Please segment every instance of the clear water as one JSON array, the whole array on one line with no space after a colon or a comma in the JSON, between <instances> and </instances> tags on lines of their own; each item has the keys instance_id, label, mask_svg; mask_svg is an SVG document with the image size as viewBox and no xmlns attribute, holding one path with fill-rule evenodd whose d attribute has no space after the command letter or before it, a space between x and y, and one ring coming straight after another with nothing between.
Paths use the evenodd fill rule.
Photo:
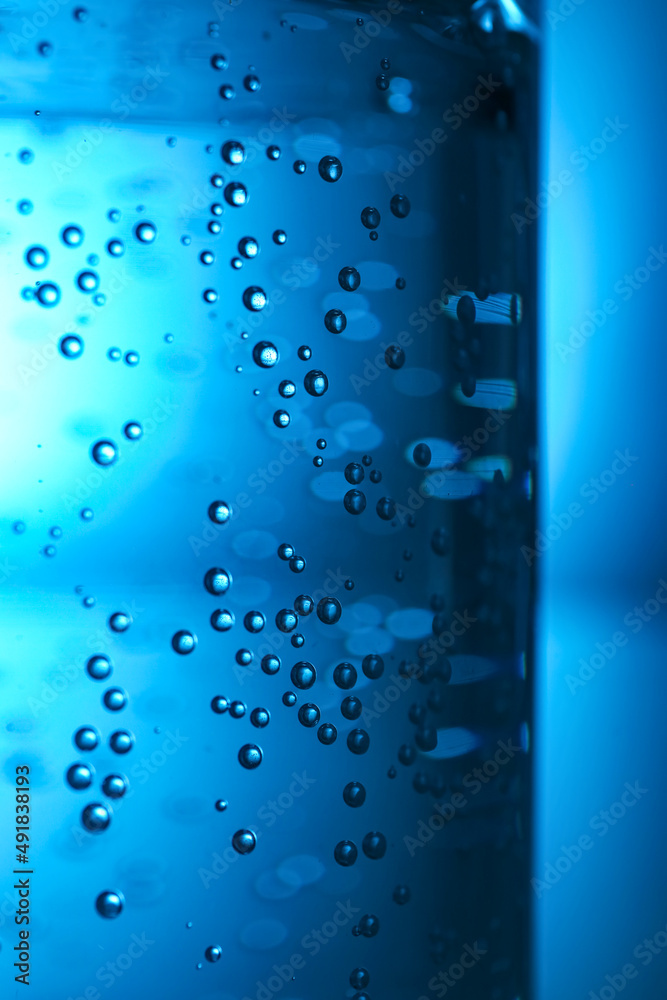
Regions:
<instances>
[{"instance_id":1,"label":"clear water","mask_svg":"<svg viewBox=\"0 0 667 1000\"><path fill-rule=\"evenodd\" d=\"M297 3L288 11L273 1L73 7L52 2L2 11L2 286L4 345L0 415L3 446L2 582L5 792L4 843L12 847L15 767L29 765L31 777L31 982L35 998L157 995L215 1000L363 997L525 998L529 974L531 570L520 549L533 538L535 229L511 221L534 187L535 54L530 22L513 21L511 5ZM14 990L15 891L9 851L0 910L3 976Z\"/></svg>"}]
</instances>

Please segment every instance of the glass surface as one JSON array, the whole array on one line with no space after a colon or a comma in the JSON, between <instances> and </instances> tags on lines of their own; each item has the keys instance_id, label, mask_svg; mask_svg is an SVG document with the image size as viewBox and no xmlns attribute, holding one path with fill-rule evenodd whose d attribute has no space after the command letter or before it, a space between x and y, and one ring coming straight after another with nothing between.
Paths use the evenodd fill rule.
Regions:
<instances>
[{"instance_id":1,"label":"glass surface","mask_svg":"<svg viewBox=\"0 0 667 1000\"><path fill-rule=\"evenodd\" d=\"M530 900L535 281L536 30L513 3L296 3L288 10L273 0L78 7L48 1L4 11L2 271L5 347L2 375L3 511L4 841L13 859L15 769L30 767L31 983L35 1000L107 996L251 1000L360 997L512 1000L528 996ZM6 989L13 988L15 879L4 865L1 939Z\"/></svg>"}]
</instances>

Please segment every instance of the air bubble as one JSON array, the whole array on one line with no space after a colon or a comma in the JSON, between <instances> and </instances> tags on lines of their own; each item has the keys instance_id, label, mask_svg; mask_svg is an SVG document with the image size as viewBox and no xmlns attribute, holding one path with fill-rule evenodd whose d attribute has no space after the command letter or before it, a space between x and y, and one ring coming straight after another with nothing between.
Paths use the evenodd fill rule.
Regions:
<instances>
[{"instance_id":1,"label":"air bubble","mask_svg":"<svg viewBox=\"0 0 667 1000\"><path fill-rule=\"evenodd\" d=\"M407 217L410 211L411 207L409 199L405 196L400 194L394 194L390 201L390 208L393 215L398 218L403 218Z\"/></svg>"},{"instance_id":2,"label":"air bubble","mask_svg":"<svg viewBox=\"0 0 667 1000\"><path fill-rule=\"evenodd\" d=\"M381 217L379 210L374 207L368 206L363 209L361 213L361 222L367 229L372 230L376 229L380 225Z\"/></svg>"},{"instance_id":3,"label":"air bubble","mask_svg":"<svg viewBox=\"0 0 667 1000\"><path fill-rule=\"evenodd\" d=\"M341 841L334 847L334 858L336 863L344 867L352 866L356 862L358 855L358 850L355 844L351 841Z\"/></svg>"},{"instance_id":4,"label":"air bubble","mask_svg":"<svg viewBox=\"0 0 667 1000\"><path fill-rule=\"evenodd\" d=\"M248 770L255 769L261 764L263 757L262 751L256 744L246 744L238 751L238 759L242 766Z\"/></svg>"},{"instance_id":5,"label":"air bubble","mask_svg":"<svg viewBox=\"0 0 667 1000\"><path fill-rule=\"evenodd\" d=\"M31 267L35 269L42 269L48 264L49 258L48 250L40 245L35 245L28 248L25 255L26 263Z\"/></svg>"},{"instance_id":6,"label":"air bubble","mask_svg":"<svg viewBox=\"0 0 667 1000\"><path fill-rule=\"evenodd\" d=\"M208 511L208 515L211 521L217 524L225 524L229 519L231 515L231 510L228 504L224 501L220 500L216 500L209 505Z\"/></svg>"},{"instance_id":7,"label":"air bubble","mask_svg":"<svg viewBox=\"0 0 667 1000\"><path fill-rule=\"evenodd\" d=\"M338 276L338 281L340 286L343 290L352 292L356 290L360 287L361 281L360 275L357 269L350 266L348 266L341 269Z\"/></svg>"},{"instance_id":8,"label":"air bubble","mask_svg":"<svg viewBox=\"0 0 667 1000\"><path fill-rule=\"evenodd\" d=\"M39 285L35 292L35 297L42 306L49 308L56 306L60 302L61 293L58 285L52 282L46 282Z\"/></svg>"},{"instance_id":9,"label":"air bubble","mask_svg":"<svg viewBox=\"0 0 667 1000\"><path fill-rule=\"evenodd\" d=\"M95 680L103 680L109 677L112 672L112 664L108 657L104 655L94 655L87 660L86 667L86 671L91 678Z\"/></svg>"},{"instance_id":10,"label":"air bubble","mask_svg":"<svg viewBox=\"0 0 667 1000\"><path fill-rule=\"evenodd\" d=\"M224 196L227 203L233 207L239 207L245 205L248 199L248 193L245 185L239 182L233 182L226 185L224 192Z\"/></svg>"},{"instance_id":11,"label":"air bubble","mask_svg":"<svg viewBox=\"0 0 667 1000\"><path fill-rule=\"evenodd\" d=\"M290 678L293 685L301 690L307 690L312 687L316 679L316 670L312 663L305 661L300 661L293 666L290 674Z\"/></svg>"},{"instance_id":12,"label":"air bubble","mask_svg":"<svg viewBox=\"0 0 667 1000\"><path fill-rule=\"evenodd\" d=\"M226 593L232 582L231 574L224 569L215 567L208 570L204 578L204 586L209 593L215 596Z\"/></svg>"},{"instance_id":13,"label":"air bubble","mask_svg":"<svg viewBox=\"0 0 667 1000\"><path fill-rule=\"evenodd\" d=\"M111 822L111 811L101 803L92 803L84 808L81 817L81 822L85 829L92 833L98 834L106 830Z\"/></svg>"},{"instance_id":14,"label":"air bubble","mask_svg":"<svg viewBox=\"0 0 667 1000\"><path fill-rule=\"evenodd\" d=\"M245 149L241 142L231 140L224 143L221 149L221 155L224 161L230 165L240 165L245 161L246 155Z\"/></svg>"},{"instance_id":15,"label":"air bubble","mask_svg":"<svg viewBox=\"0 0 667 1000\"><path fill-rule=\"evenodd\" d=\"M172 647L175 652L182 655L187 655L193 652L197 644L197 638L193 633L187 630L178 630L173 636L171 642Z\"/></svg>"},{"instance_id":16,"label":"air bubble","mask_svg":"<svg viewBox=\"0 0 667 1000\"><path fill-rule=\"evenodd\" d=\"M244 855L251 853L255 849L256 843L256 835L250 830L246 829L242 829L235 832L232 837L232 846L239 854Z\"/></svg>"},{"instance_id":17,"label":"air bubble","mask_svg":"<svg viewBox=\"0 0 667 1000\"><path fill-rule=\"evenodd\" d=\"M96 464L105 467L112 465L117 460L118 454L117 446L110 440L103 439L98 441L92 446L91 455Z\"/></svg>"},{"instance_id":18,"label":"air bubble","mask_svg":"<svg viewBox=\"0 0 667 1000\"><path fill-rule=\"evenodd\" d=\"M319 162L318 167L319 174L322 179L330 183L338 181L342 175L343 169L341 161L335 156L328 155L323 157Z\"/></svg>"},{"instance_id":19,"label":"air bubble","mask_svg":"<svg viewBox=\"0 0 667 1000\"><path fill-rule=\"evenodd\" d=\"M78 358L83 352L84 345L82 340L79 336L71 334L62 337L59 343L59 348L63 357L70 359Z\"/></svg>"},{"instance_id":20,"label":"air bubble","mask_svg":"<svg viewBox=\"0 0 667 1000\"><path fill-rule=\"evenodd\" d=\"M116 919L121 913L124 906L124 899L121 893L110 890L106 890L99 894L95 902L95 907L98 914L105 919ZM75 17L77 13L75 10Z\"/></svg>"},{"instance_id":21,"label":"air bubble","mask_svg":"<svg viewBox=\"0 0 667 1000\"><path fill-rule=\"evenodd\" d=\"M70 765L66 773L66 779L71 788L75 790L84 790L92 784L94 776L94 770L88 765L81 763Z\"/></svg>"},{"instance_id":22,"label":"air bubble","mask_svg":"<svg viewBox=\"0 0 667 1000\"><path fill-rule=\"evenodd\" d=\"M349 490L345 495L343 501L345 509L352 515L360 515L366 509L366 498L364 493L358 490Z\"/></svg>"},{"instance_id":23,"label":"air bubble","mask_svg":"<svg viewBox=\"0 0 667 1000\"><path fill-rule=\"evenodd\" d=\"M156 228L150 221L141 221L135 226L134 231L135 236L139 242L146 244L154 242L157 234Z\"/></svg>"},{"instance_id":24,"label":"air bubble","mask_svg":"<svg viewBox=\"0 0 667 1000\"><path fill-rule=\"evenodd\" d=\"M124 755L130 751L134 745L134 738L131 733L125 730L118 730L111 734L109 738L109 746L112 751L120 755Z\"/></svg>"}]
</instances>

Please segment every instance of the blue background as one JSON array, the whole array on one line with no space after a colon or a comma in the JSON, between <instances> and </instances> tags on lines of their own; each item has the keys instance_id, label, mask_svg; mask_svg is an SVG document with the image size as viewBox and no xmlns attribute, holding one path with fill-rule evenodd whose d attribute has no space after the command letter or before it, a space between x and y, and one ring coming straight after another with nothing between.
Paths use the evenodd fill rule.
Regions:
<instances>
[{"instance_id":1,"label":"blue background","mask_svg":"<svg viewBox=\"0 0 667 1000\"><path fill-rule=\"evenodd\" d=\"M543 575L539 648L542 681L538 701L537 844L534 873L539 877L582 833L591 835L595 845L538 902L538 994L542 1000L596 996L626 963L634 963L639 973L621 992L630 1000L663 997L667 974L667 953L658 954L646 965L632 955L635 947L667 926L666 864L664 854L664 764L665 638L667 611L663 608L635 634L622 622L626 614L653 597L667 571L664 514L665 339L663 318L666 269L657 270L625 303L613 286L645 263L650 248L667 241L666 195L661 181L665 117L664 46L667 12L660 2L631 5L619 1L586 0L562 20L545 18L543 81L543 179L550 180L568 167L576 178L550 206L542 232L546 333L542 363L544 464L541 517L544 525L578 500L584 512L539 559ZM590 829L591 818L620 798L625 783L638 781L648 791L603 838ZM583 485L609 467L615 451L628 449L638 459L594 505L579 495ZM629 640L584 686L571 693L566 679L619 629ZM606 117L628 126L583 173L570 163L571 153L600 135ZM617 300L618 310L576 351L562 359L557 348L607 299ZM557 13L556 2L544 6Z\"/></svg>"}]
</instances>

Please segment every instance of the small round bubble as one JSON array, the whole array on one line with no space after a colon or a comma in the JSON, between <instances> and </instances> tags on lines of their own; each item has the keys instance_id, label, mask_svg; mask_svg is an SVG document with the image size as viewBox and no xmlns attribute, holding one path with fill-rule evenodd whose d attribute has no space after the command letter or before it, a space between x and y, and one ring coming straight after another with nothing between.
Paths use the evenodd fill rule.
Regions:
<instances>
[{"instance_id":1,"label":"small round bubble","mask_svg":"<svg viewBox=\"0 0 667 1000\"><path fill-rule=\"evenodd\" d=\"M112 672L112 664L108 657L100 654L92 656L87 660L86 669L88 676L95 680L103 680L109 677Z\"/></svg>"},{"instance_id":2,"label":"small round bubble","mask_svg":"<svg viewBox=\"0 0 667 1000\"><path fill-rule=\"evenodd\" d=\"M122 912L124 904L124 898L120 892L109 890L105 890L98 895L95 902L95 909L100 916L106 919L116 919Z\"/></svg>"},{"instance_id":3,"label":"small round bubble","mask_svg":"<svg viewBox=\"0 0 667 1000\"><path fill-rule=\"evenodd\" d=\"M233 207L240 207L246 204L248 197L248 193L245 185L239 182L232 182L227 184L224 190L224 196L227 203Z\"/></svg>"},{"instance_id":4,"label":"small round bubble","mask_svg":"<svg viewBox=\"0 0 667 1000\"><path fill-rule=\"evenodd\" d=\"M106 797L116 800L122 798L126 793L128 786L127 780L122 775L112 774L105 777L102 783L102 791Z\"/></svg>"},{"instance_id":5,"label":"small round bubble","mask_svg":"<svg viewBox=\"0 0 667 1000\"><path fill-rule=\"evenodd\" d=\"M38 245L33 245L27 249L25 256L26 262L31 268L38 269L44 268L48 264L49 258L49 254L45 247Z\"/></svg>"},{"instance_id":6,"label":"small round bubble","mask_svg":"<svg viewBox=\"0 0 667 1000\"><path fill-rule=\"evenodd\" d=\"M75 790L83 790L87 788L92 784L94 776L94 770L88 765L81 763L70 765L66 773L66 780L70 787Z\"/></svg>"},{"instance_id":7,"label":"small round bubble","mask_svg":"<svg viewBox=\"0 0 667 1000\"><path fill-rule=\"evenodd\" d=\"M78 358L83 352L84 345L82 340L78 335L70 334L62 337L59 343L59 349L63 357L70 359Z\"/></svg>"},{"instance_id":8,"label":"small round bubble","mask_svg":"<svg viewBox=\"0 0 667 1000\"><path fill-rule=\"evenodd\" d=\"M292 667L290 675L291 682L297 688L301 690L307 690L312 687L316 679L316 670L312 663L305 661L300 661Z\"/></svg>"},{"instance_id":9,"label":"small round bubble","mask_svg":"<svg viewBox=\"0 0 667 1000\"><path fill-rule=\"evenodd\" d=\"M366 509L366 498L363 492L354 489L346 492L343 500L344 506L347 512L353 515L360 515Z\"/></svg>"},{"instance_id":10,"label":"small round bubble","mask_svg":"<svg viewBox=\"0 0 667 1000\"><path fill-rule=\"evenodd\" d=\"M350 266L346 266L339 271L338 278L339 285L343 290L351 292L356 290L360 287L361 279L359 272L356 268Z\"/></svg>"},{"instance_id":11,"label":"small round bubble","mask_svg":"<svg viewBox=\"0 0 667 1000\"><path fill-rule=\"evenodd\" d=\"M208 515L211 521L221 525L227 523L231 515L231 510L228 504L224 501L220 500L215 500L209 506L208 511Z\"/></svg>"},{"instance_id":12,"label":"small round bubble","mask_svg":"<svg viewBox=\"0 0 667 1000\"><path fill-rule=\"evenodd\" d=\"M299 708L298 715L299 721L305 728L312 728L318 724L320 719L320 710L315 704L309 703L305 703Z\"/></svg>"},{"instance_id":13,"label":"small round bubble","mask_svg":"<svg viewBox=\"0 0 667 1000\"><path fill-rule=\"evenodd\" d=\"M244 626L248 632L255 634L261 632L265 624L265 616L259 611L253 610L246 613L244 617Z\"/></svg>"},{"instance_id":14,"label":"small round bubble","mask_svg":"<svg viewBox=\"0 0 667 1000\"><path fill-rule=\"evenodd\" d=\"M352 808L358 808L362 806L366 799L366 790L363 784L357 781L352 781L347 784L343 790L343 798L345 803Z\"/></svg>"},{"instance_id":15,"label":"small round bubble","mask_svg":"<svg viewBox=\"0 0 667 1000\"><path fill-rule=\"evenodd\" d=\"M256 845L256 835L250 830L246 829L242 829L235 832L232 837L232 846L239 854L244 855L251 853L254 849Z\"/></svg>"},{"instance_id":16,"label":"small round bubble","mask_svg":"<svg viewBox=\"0 0 667 1000\"><path fill-rule=\"evenodd\" d=\"M379 226L381 219L381 215L377 208L369 206L362 210L361 215L361 222L367 229L372 230Z\"/></svg>"},{"instance_id":17,"label":"small round bubble","mask_svg":"<svg viewBox=\"0 0 667 1000\"><path fill-rule=\"evenodd\" d=\"M261 661L261 670L267 675L271 676L277 674L281 666L281 662L278 656L274 654L266 654Z\"/></svg>"},{"instance_id":18,"label":"small round bubble","mask_svg":"<svg viewBox=\"0 0 667 1000\"><path fill-rule=\"evenodd\" d=\"M356 862L358 855L358 850L355 844L351 841L344 840L338 843L334 849L334 858L336 863L344 867L352 866Z\"/></svg>"},{"instance_id":19,"label":"small round bubble","mask_svg":"<svg viewBox=\"0 0 667 1000\"><path fill-rule=\"evenodd\" d=\"M318 171L321 178L329 183L333 183L339 180L343 172L343 167L341 161L335 156L329 155L321 158L318 165Z\"/></svg>"},{"instance_id":20,"label":"small round bubble","mask_svg":"<svg viewBox=\"0 0 667 1000\"><path fill-rule=\"evenodd\" d=\"M111 821L111 811L101 803L92 803L84 808L81 817L81 822L85 829L92 833L97 834L102 832L107 829Z\"/></svg>"},{"instance_id":21,"label":"small round bubble","mask_svg":"<svg viewBox=\"0 0 667 1000\"><path fill-rule=\"evenodd\" d=\"M238 760L243 767L249 770L255 769L261 764L263 757L262 751L256 744L246 744L238 751Z\"/></svg>"},{"instance_id":22,"label":"small round bubble","mask_svg":"<svg viewBox=\"0 0 667 1000\"><path fill-rule=\"evenodd\" d=\"M197 638L193 633L187 630L178 630L173 636L171 641L172 649L177 653L181 655L187 655L193 652L197 643Z\"/></svg>"},{"instance_id":23,"label":"small round bubble","mask_svg":"<svg viewBox=\"0 0 667 1000\"><path fill-rule=\"evenodd\" d=\"M329 384L328 379L325 373L319 370L311 370L304 376L304 387L311 396L318 397L322 396L327 392Z\"/></svg>"},{"instance_id":24,"label":"small round bubble","mask_svg":"<svg viewBox=\"0 0 667 1000\"><path fill-rule=\"evenodd\" d=\"M324 745L331 745L337 740L337 728L331 723L323 723L318 730L318 740Z\"/></svg>"},{"instance_id":25,"label":"small round bubble","mask_svg":"<svg viewBox=\"0 0 667 1000\"><path fill-rule=\"evenodd\" d=\"M207 571L204 578L204 586L209 593L215 596L226 593L230 586L232 581L231 576L224 568L214 567Z\"/></svg>"},{"instance_id":26,"label":"small round bubble","mask_svg":"<svg viewBox=\"0 0 667 1000\"><path fill-rule=\"evenodd\" d=\"M246 157L245 147L239 142L235 140L229 140L223 144L221 151L221 155L224 161L230 165L241 165Z\"/></svg>"},{"instance_id":27,"label":"small round bubble","mask_svg":"<svg viewBox=\"0 0 667 1000\"><path fill-rule=\"evenodd\" d=\"M278 350L274 344L268 341L259 341L253 348L253 361L261 368L272 368L279 362L279 354Z\"/></svg>"},{"instance_id":28,"label":"small round bubble","mask_svg":"<svg viewBox=\"0 0 667 1000\"><path fill-rule=\"evenodd\" d=\"M110 466L117 460L118 454L116 445L110 440L103 439L96 442L91 449L91 455L95 463L101 466Z\"/></svg>"},{"instance_id":29,"label":"small round bubble","mask_svg":"<svg viewBox=\"0 0 667 1000\"><path fill-rule=\"evenodd\" d=\"M116 712L124 709L127 704L128 699L124 690L118 687L113 687L104 692L102 701L107 710Z\"/></svg>"},{"instance_id":30,"label":"small round bubble","mask_svg":"<svg viewBox=\"0 0 667 1000\"><path fill-rule=\"evenodd\" d=\"M150 221L142 221L137 223L134 229L135 236L138 241L144 244L149 244L155 241L157 233L156 227Z\"/></svg>"},{"instance_id":31,"label":"small round bubble","mask_svg":"<svg viewBox=\"0 0 667 1000\"><path fill-rule=\"evenodd\" d=\"M61 294L59 286L52 282L44 282L38 286L35 292L35 297L40 304L47 308L51 308L57 305L60 300Z\"/></svg>"},{"instance_id":32,"label":"small round bubble","mask_svg":"<svg viewBox=\"0 0 667 1000\"><path fill-rule=\"evenodd\" d=\"M111 734L109 738L109 748L115 753L122 755L128 753L132 748L134 744L134 739L131 733L125 730L118 730Z\"/></svg>"},{"instance_id":33,"label":"small round bubble","mask_svg":"<svg viewBox=\"0 0 667 1000\"><path fill-rule=\"evenodd\" d=\"M325 597L318 602L317 609L317 615L321 622L328 625L334 624L338 622L342 613L342 608L340 603L336 598L330 597Z\"/></svg>"}]
</instances>

